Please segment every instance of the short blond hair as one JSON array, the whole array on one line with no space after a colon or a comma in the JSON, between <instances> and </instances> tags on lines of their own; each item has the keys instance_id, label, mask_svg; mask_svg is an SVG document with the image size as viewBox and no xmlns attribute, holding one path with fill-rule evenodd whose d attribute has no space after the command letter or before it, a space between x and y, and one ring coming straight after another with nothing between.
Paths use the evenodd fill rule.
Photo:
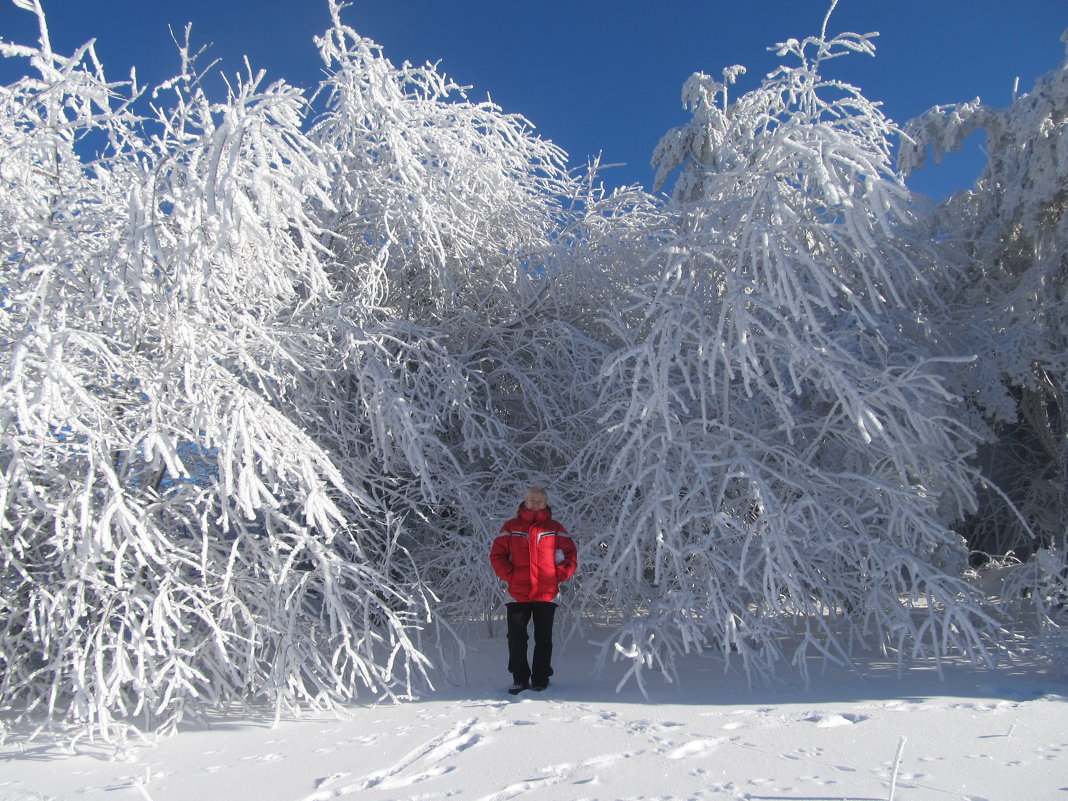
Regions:
<instances>
[{"instance_id":1,"label":"short blond hair","mask_svg":"<svg viewBox=\"0 0 1068 801\"><path fill-rule=\"evenodd\" d=\"M538 485L534 485L526 489L524 493L524 497L531 494L539 495L548 502L548 494L544 487Z\"/></svg>"}]
</instances>

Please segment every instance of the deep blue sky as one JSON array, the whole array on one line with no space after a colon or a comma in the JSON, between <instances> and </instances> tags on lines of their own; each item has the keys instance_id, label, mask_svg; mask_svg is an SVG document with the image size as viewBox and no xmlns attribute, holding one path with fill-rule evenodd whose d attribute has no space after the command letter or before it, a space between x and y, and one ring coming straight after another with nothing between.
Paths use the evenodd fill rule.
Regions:
<instances>
[{"instance_id":1,"label":"deep blue sky","mask_svg":"<svg viewBox=\"0 0 1068 801\"><path fill-rule=\"evenodd\" d=\"M567 150L576 166L601 150L604 162L627 162L603 176L608 184L652 182L648 159L661 134L686 120L679 98L683 81L695 70L718 76L723 67L740 63L749 69L738 88L751 89L778 61L765 49L779 41L818 33L829 0L422 0L356 0L343 15L348 24L379 43L393 63L437 61L454 80L473 87L470 96L481 101L487 94L506 111L523 114L547 137ZM1027 92L1037 77L1060 65L1066 48L1059 38L1068 25L1068 0L840 0L830 24L831 31L879 32L877 58L849 57L836 61L836 73L881 102L891 118L901 123L931 106L980 98L996 107L1009 104L1015 77ZM55 49L65 53L92 37L110 78L120 79L135 65L142 82L153 83L171 75L178 60L166 26L192 22L194 42L208 44L230 74L241 69L241 57L298 86L313 87L322 72L312 37L324 30L328 21L326 0L43 0ZM959 157L917 176L914 187L934 194L972 182L978 158ZM7 41L33 43L37 31L32 15L0 0L0 35ZM0 75L10 81L10 63Z\"/></svg>"}]
</instances>

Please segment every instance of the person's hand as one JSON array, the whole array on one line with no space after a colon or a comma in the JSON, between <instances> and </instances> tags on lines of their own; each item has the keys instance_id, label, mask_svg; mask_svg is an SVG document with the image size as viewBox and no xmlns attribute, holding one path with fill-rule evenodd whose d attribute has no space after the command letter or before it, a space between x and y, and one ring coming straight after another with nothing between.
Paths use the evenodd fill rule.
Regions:
<instances>
[{"instance_id":1,"label":"person's hand","mask_svg":"<svg viewBox=\"0 0 1068 801\"><path fill-rule=\"evenodd\" d=\"M555 552L554 561L555 565L561 565L565 560L565 556L563 550L558 548Z\"/></svg>"}]
</instances>

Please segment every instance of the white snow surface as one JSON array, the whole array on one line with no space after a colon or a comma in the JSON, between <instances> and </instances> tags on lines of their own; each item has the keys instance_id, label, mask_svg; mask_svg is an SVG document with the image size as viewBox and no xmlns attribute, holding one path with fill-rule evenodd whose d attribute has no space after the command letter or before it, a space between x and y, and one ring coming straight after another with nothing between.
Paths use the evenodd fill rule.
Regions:
<instances>
[{"instance_id":1,"label":"white snow surface","mask_svg":"<svg viewBox=\"0 0 1068 801\"><path fill-rule=\"evenodd\" d=\"M914 668L899 675L892 662L876 657L857 662L856 670L812 664L808 687L786 675L776 687L749 687L743 677L722 671L722 664L693 656L681 661L679 683L649 682L646 699L631 681L618 694L614 688L625 667L617 662L595 675L596 646L578 637L557 645L553 685L545 692L508 697L504 636L469 638L466 657L450 674L460 678L407 703L351 705L338 714L321 713L274 722L271 715L215 718L209 725L184 724L178 733L145 745L57 744L9 739L0 749L0 801L134 801L278 801L470 799L474 801L604 799L746 799L750 801L946 801L1051 801L1068 798L1068 685L1039 666L1018 662L990 671L949 664L940 679L935 668Z\"/></svg>"}]
</instances>

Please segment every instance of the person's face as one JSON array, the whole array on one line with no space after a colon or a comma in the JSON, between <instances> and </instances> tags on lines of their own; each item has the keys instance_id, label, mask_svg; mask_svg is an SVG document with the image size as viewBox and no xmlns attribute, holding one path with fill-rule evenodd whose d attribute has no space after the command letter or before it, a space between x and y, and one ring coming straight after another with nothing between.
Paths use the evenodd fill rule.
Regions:
<instances>
[{"instance_id":1,"label":"person's face","mask_svg":"<svg viewBox=\"0 0 1068 801\"><path fill-rule=\"evenodd\" d=\"M540 511L545 509L547 505L547 501L546 497L537 493L526 493L524 500L524 504L529 511Z\"/></svg>"}]
</instances>

